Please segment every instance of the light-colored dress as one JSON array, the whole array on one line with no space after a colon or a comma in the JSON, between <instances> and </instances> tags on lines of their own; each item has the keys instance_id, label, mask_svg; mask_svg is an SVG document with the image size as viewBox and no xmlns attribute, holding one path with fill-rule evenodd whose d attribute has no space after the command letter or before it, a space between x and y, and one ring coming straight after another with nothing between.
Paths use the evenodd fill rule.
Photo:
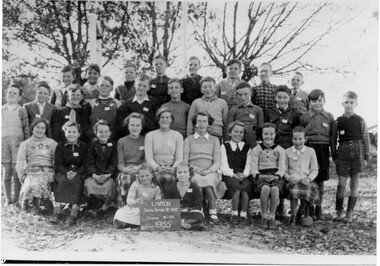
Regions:
<instances>
[{"instance_id":1,"label":"light-colored dress","mask_svg":"<svg viewBox=\"0 0 380 266\"><path fill-rule=\"evenodd\" d=\"M33 136L20 144L20 146L17 158L16 169L20 180L24 180L21 191L21 200L31 200L35 197L38 198L42 197L45 199L49 198L51 191L51 183L55 180L53 179L54 173L54 156L57 143L52 139L45 137L41 139L38 139Z\"/></svg>"},{"instance_id":2,"label":"light-colored dress","mask_svg":"<svg viewBox=\"0 0 380 266\"><path fill-rule=\"evenodd\" d=\"M118 220L118 221L134 225L140 225L140 210L139 206L134 205L136 200L142 198L144 202L149 202L155 199L161 199L161 191L159 187L152 183L149 187L143 187L137 179L132 185L129 191L127 199L127 205L120 209L115 213L114 220Z\"/></svg>"}]
</instances>

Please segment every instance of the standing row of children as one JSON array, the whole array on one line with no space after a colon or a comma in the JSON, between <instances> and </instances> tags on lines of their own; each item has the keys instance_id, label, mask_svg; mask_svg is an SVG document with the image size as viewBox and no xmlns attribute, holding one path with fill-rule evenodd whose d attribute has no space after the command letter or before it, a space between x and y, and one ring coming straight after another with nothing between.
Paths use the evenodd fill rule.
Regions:
<instances>
[{"instance_id":1,"label":"standing row of children","mask_svg":"<svg viewBox=\"0 0 380 266\"><path fill-rule=\"evenodd\" d=\"M222 145L222 154L225 153L224 166L239 164L238 168L224 167L223 175L232 178L233 182L225 178L227 184L236 182L228 188L232 193L233 206L232 219L237 222L237 211L240 199L247 199L246 193L240 189L231 188L242 184L248 180L239 156L252 148L251 152L252 160L258 160L250 170L260 189L260 196L263 213L263 227L274 227L274 214L278 204L277 200L284 185L284 177L291 185L287 185L291 196L292 223L296 220L296 198L302 199L298 217L303 214L318 219L322 217L323 182L329 179L329 160L330 152L336 163L339 180L336 199L337 220L342 219L344 191L347 178L351 178L351 188L346 217L347 221L352 221L352 214L357 199L359 174L363 171L364 161L369 159L369 138L364 120L353 112L357 102L357 95L353 92L344 93L342 104L346 113L334 121L332 115L324 110L325 94L317 88L308 94L301 90L303 75L297 71L291 78L292 90L285 86L276 86L270 83L272 72L270 64L264 62L259 69L260 85L253 88L239 77L242 65L239 60L230 60L226 66L227 77L216 84L213 78L199 76L200 62L195 56L190 58L188 66L189 74L183 79L170 79L165 75L166 59L159 55L153 60L157 77L150 79L144 75L139 75L135 80L136 68L129 63L126 67L124 84L115 88L115 100L109 96L113 88L113 80L107 76L100 78L100 68L96 65L90 65L87 74L88 80L83 89L71 83L72 75L70 67L64 67L62 74L62 80L65 87L54 91L49 104L50 88L46 82L40 82L37 86L36 100L22 108L18 104L22 91L17 85L9 86L6 97L7 102L3 107L2 164L4 168L4 188L8 203L17 202L20 186L15 169L18 145L29 136L29 125L36 118L46 118L53 132L53 138L60 142L67 139L66 132L60 128L68 121L76 121L82 128L81 139L90 143L96 136L101 140L98 121L104 118L110 126L105 135L110 134L110 139L117 140L132 131L120 126L126 117L135 112L143 114L145 122L144 134L155 129L155 113L161 105L171 110L174 117L173 129L178 131L185 137L194 133L193 116L204 111L214 119L207 132L221 141L227 141L231 136L231 141ZM240 128L236 125L228 130L227 125L234 121L242 122ZM11 198L11 176L14 176L14 199ZM245 202L241 207L240 215L245 215ZM262 139L258 145L256 136ZM269 198L274 199L268 207ZM81 101L87 103L80 108ZM243 139L248 145L240 144ZM91 129L97 124L95 132ZM316 154L317 166L313 154ZM304 126L305 130L297 126Z\"/></svg>"}]
</instances>

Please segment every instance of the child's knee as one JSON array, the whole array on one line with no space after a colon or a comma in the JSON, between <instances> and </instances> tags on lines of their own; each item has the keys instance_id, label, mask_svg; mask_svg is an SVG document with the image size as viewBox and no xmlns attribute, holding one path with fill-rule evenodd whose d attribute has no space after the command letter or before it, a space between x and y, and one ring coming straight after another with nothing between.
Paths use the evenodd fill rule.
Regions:
<instances>
[{"instance_id":1,"label":"child's knee","mask_svg":"<svg viewBox=\"0 0 380 266\"><path fill-rule=\"evenodd\" d=\"M272 187L271 186L270 191L271 195L275 195L279 196L279 188L276 186Z\"/></svg>"},{"instance_id":2,"label":"child's knee","mask_svg":"<svg viewBox=\"0 0 380 266\"><path fill-rule=\"evenodd\" d=\"M261 190L261 194L269 194L270 192L270 187L268 186L262 186Z\"/></svg>"}]
</instances>

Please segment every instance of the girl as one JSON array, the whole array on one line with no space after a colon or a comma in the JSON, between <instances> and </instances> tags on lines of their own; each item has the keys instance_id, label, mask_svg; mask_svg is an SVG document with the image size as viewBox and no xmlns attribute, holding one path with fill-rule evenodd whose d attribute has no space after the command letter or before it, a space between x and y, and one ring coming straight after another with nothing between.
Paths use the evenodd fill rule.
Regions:
<instances>
[{"instance_id":1,"label":"girl","mask_svg":"<svg viewBox=\"0 0 380 266\"><path fill-rule=\"evenodd\" d=\"M85 170L85 160L87 153L87 145L83 142L79 141L80 131L80 125L74 122L69 121L64 124L63 129L65 133L66 141L59 143L55 152L55 167L56 173L54 177L55 182L54 185L54 192L55 200L53 217L52 215L50 222L55 224L59 221L61 214L61 203L68 203L72 204L71 214L65 223L70 226L75 224L78 212L78 204L83 191L83 185Z\"/></svg>"},{"instance_id":2,"label":"girl","mask_svg":"<svg viewBox=\"0 0 380 266\"><path fill-rule=\"evenodd\" d=\"M94 197L102 200L103 204L101 208L96 213L97 217L102 217L110 207L116 195L115 180L114 182L117 164L117 148L114 142L109 140L111 133L110 127L107 121L101 119L94 127L94 131L98 139L94 140L89 146L87 160L87 175L89 176L85 181L85 188L84 192L87 197ZM92 208L90 203L90 208Z\"/></svg>"},{"instance_id":3,"label":"girl","mask_svg":"<svg viewBox=\"0 0 380 266\"><path fill-rule=\"evenodd\" d=\"M117 211L115 215L113 223L115 228L138 227L140 226L140 211L139 207L144 203L149 202L155 199L161 199L161 191L154 177L154 172L151 166L147 163L143 163L139 168L137 172L137 179L132 185L129 191L127 199L127 205Z\"/></svg>"},{"instance_id":4,"label":"girl","mask_svg":"<svg viewBox=\"0 0 380 266\"><path fill-rule=\"evenodd\" d=\"M118 206L120 209L126 205L126 201L131 184L136 180L137 170L141 164L145 161L145 157L144 136L140 136L141 132L145 125L145 120L143 115L139 113L131 113L124 121L123 125L127 126L130 134L120 139L117 146L118 154L118 169L120 173L117 178Z\"/></svg>"},{"instance_id":5,"label":"girl","mask_svg":"<svg viewBox=\"0 0 380 266\"><path fill-rule=\"evenodd\" d=\"M276 224L274 220L276 209L279 203L279 196L284 185L284 181L283 177L285 173L285 152L282 147L274 143L276 135L276 126L271 123L264 123L258 132L258 139L263 141L252 149L251 164L251 175L256 178L258 187L260 190L260 198L262 213L261 227L265 229L276 230ZM268 211L268 206L269 208L269 214Z\"/></svg>"},{"instance_id":6,"label":"girl","mask_svg":"<svg viewBox=\"0 0 380 266\"><path fill-rule=\"evenodd\" d=\"M175 170L175 175L177 182L173 183L168 187L167 194L167 198L172 199L180 199L181 207L181 224L182 228L187 230L191 229L196 230L204 230L203 220L204 216L202 210L202 195L200 190L196 184L189 181L193 175L193 169L188 164L184 163L180 163Z\"/></svg>"},{"instance_id":7,"label":"girl","mask_svg":"<svg viewBox=\"0 0 380 266\"><path fill-rule=\"evenodd\" d=\"M288 182L289 196L288 196L291 201L291 215L290 224L294 226L296 222L300 222L304 225L312 225L313 219L309 215L309 210L310 204L315 204L319 199L319 195L318 186L312 181L318 176L318 164L316 154L313 148L308 147L304 145L306 141L306 129L300 126L298 126L293 129L293 138L292 136L293 146L285 150L286 156L286 172L284 177ZM297 213L297 202L299 198L302 201ZM301 216L305 210L305 219L301 220Z\"/></svg>"},{"instance_id":8,"label":"girl","mask_svg":"<svg viewBox=\"0 0 380 266\"><path fill-rule=\"evenodd\" d=\"M245 127L243 123L239 121L233 121L228 126L228 130L231 141L224 143L221 147L221 169L223 176L223 180L226 184L227 188L228 198L232 198L232 212L231 221L233 225L237 225L239 222L244 225L249 224L249 219L247 219L247 212L250 195L252 196L252 181L247 177L250 175L249 160L247 160L248 155L250 152L250 146L242 141L245 131ZM238 212L239 202L241 205L240 219L239 220Z\"/></svg>"},{"instance_id":9,"label":"girl","mask_svg":"<svg viewBox=\"0 0 380 266\"><path fill-rule=\"evenodd\" d=\"M47 121L43 118L36 118L31 125L32 136L28 139L20 144L20 145L17 157L16 169L21 183L23 184L21 189L22 209L26 211L29 209L29 203L33 201L32 214L39 214L41 210L40 207L40 200L41 196L45 200L49 199L51 192L51 183L53 182L54 170L54 155L57 144L54 140L47 137L49 134L49 126Z\"/></svg>"},{"instance_id":10,"label":"girl","mask_svg":"<svg viewBox=\"0 0 380 266\"><path fill-rule=\"evenodd\" d=\"M86 72L87 76L87 82L83 85L84 93L84 99L85 103L89 103L90 102L94 103L97 98L98 98L99 94L98 85L97 83L100 76L100 67L96 64L90 64Z\"/></svg>"},{"instance_id":11,"label":"girl","mask_svg":"<svg viewBox=\"0 0 380 266\"><path fill-rule=\"evenodd\" d=\"M211 222L215 224L219 222L216 211L216 199L223 197L225 190L217 172L220 167L220 146L219 139L207 133L208 128L213 124L213 118L208 113L202 112L198 112L192 119L193 125L196 129L195 134L190 136L185 139L183 161L190 164L194 169L195 173L191 181L192 183L196 183L201 190L202 196L203 198L203 192L206 196L208 201L210 218Z\"/></svg>"}]
</instances>

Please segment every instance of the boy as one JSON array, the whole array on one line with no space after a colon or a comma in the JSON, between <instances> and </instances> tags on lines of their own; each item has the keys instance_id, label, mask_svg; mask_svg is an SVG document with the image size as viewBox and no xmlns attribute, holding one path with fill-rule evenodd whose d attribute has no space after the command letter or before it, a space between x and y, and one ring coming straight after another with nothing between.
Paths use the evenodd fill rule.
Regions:
<instances>
[{"instance_id":1,"label":"boy","mask_svg":"<svg viewBox=\"0 0 380 266\"><path fill-rule=\"evenodd\" d=\"M3 105L2 110L2 158L1 162L4 170L3 179L4 192L6 197L6 206L18 202L21 186L15 167L17 159L17 155L20 143L29 138L30 132L27 112L25 108L21 107L18 103L21 98L22 92L21 88L16 84L11 84L6 91L6 104ZM11 193L12 175L14 179L13 185L14 191L13 199Z\"/></svg>"},{"instance_id":2,"label":"boy","mask_svg":"<svg viewBox=\"0 0 380 266\"><path fill-rule=\"evenodd\" d=\"M332 157L335 163L339 180L336 196L336 206L337 216L333 219L336 221L341 221L343 214L343 207L346 182L349 177L351 178L350 183L350 195L348 201L347 211L345 219L346 222L352 222L353 218L353 213L356 203L358 195L358 190L359 174L363 172L366 164L370 158L370 142L366 124L363 118L355 114L355 108L357 105L358 96L355 92L349 91L344 94L342 105L344 108L344 114L336 119L333 125L332 132L331 148L332 152ZM339 146L337 151L337 141L339 141Z\"/></svg>"},{"instance_id":3,"label":"boy","mask_svg":"<svg viewBox=\"0 0 380 266\"><path fill-rule=\"evenodd\" d=\"M309 109L309 105L308 96L307 92L304 91L300 89L304 82L303 80L303 76L301 72L294 72L290 82L292 87L290 98L290 105L295 109L302 115L306 113Z\"/></svg>"},{"instance_id":4,"label":"boy","mask_svg":"<svg viewBox=\"0 0 380 266\"><path fill-rule=\"evenodd\" d=\"M183 85L184 92L182 95L182 100L190 105L191 105L194 100L199 98L203 96L202 95L200 84L200 80L202 79L202 76L198 75L198 72L201 67L201 63L199 58L195 56L190 56L189 60L187 65L188 73L185 77L181 79L182 87Z\"/></svg>"},{"instance_id":5,"label":"boy","mask_svg":"<svg viewBox=\"0 0 380 266\"><path fill-rule=\"evenodd\" d=\"M149 78L146 74L141 74L137 76L135 83L136 83L136 92L134 98L128 100L122 104L118 110L118 117L119 133L118 137L120 138L127 135L129 131L125 128L123 128L119 125L122 125L123 121L129 114L133 112L137 112L143 114L145 119L145 126L143 130L144 135L147 133L156 129L155 118L155 114L158 109L158 105L156 99L147 95L150 88Z\"/></svg>"},{"instance_id":6,"label":"boy","mask_svg":"<svg viewBox=\"0 0 380 266\"><path fill-rule=\"evenodd\" d=\"M270 64L268 63L263 63L259 68L259 75L261 82L261 84L253 88L252 93L252 103L262 108L263 110L271 108L275 105L275 101L274 101L276 85L271 84L270 82L270 78L272 75L272 68Z\"/></svg>"},{"instance_id":7,"label":"boy","mask_svg":"<svg viewBox=\"0 0 380 266\"><path fill-rule=\"evenodd\" d=\"M322 217L322 204L324 192L324 181L329 180L329 161L331 138L331 129L334 122L334 119L332 114L324 110L325 96L324 92L318 89L316 89L311 91L308 97L308 101L310 104L310 110L301 116L300 123L306 130L308 137L308 143L310 147L314 148L317 158L319 166L319 171L315 181L319 188L319 201L316 205L315 210L313 205L310 206L310 216L315 220L320 220Z\"/></svg>"},{"instance_id":8,"label":"boy","mask_svg":"<svg viewBox=\"0 0 380 266\"><path fill-rule=\"evenodd\" d=\"M275 100L276 104L270 108L264 110L264 121L272 123L277 126L278 136L276 136L276 143L282 147L282 148L286 149L292 146L292 131L295 127L299 125L300 121L299 113L294 109L289 106L290 95L290 91L288 87L284 85L279 85L275 90ZM278 207L277 213L280 218L285 217L284 199L282 198Z\"/></svg>"},{"instance_id":9,"label":"boy","mask_svg":"<svg viewBox=\"0 0 380 266\"><path fill-rule=\"evenodd\" d=\"M90 64L86 72L87 74L87 82L83 85L84 95L84 103L88 103L90 102L95 103L95 99L98 98L99 94L98 87L97 83L100 76L100 67L96 64Z\"/></svg>"},{"instance_id":10,"label":"boy","mask_svg":"<svg viewBox=\"0 0 380 266\"><path fill-rule=\"evenodd\" d=\"M61 74L61 79L62 87L55 90L53 92L50 103L54 105L58 108L61 108L66 106L68 99L68 86L72 84L73 80L73 68L69 65L62 67Z\"/></svg>"},{"instance_id":11,"label":"boy","mask_svg":"<svg viewBox=\"0 0 380 266\"><path fill-rule=\"evenodd\" d=\"M49 124L51 129L51 125L55 123L54 122L56 116L57 108L53 105L48 102L51 93L51 89L47 82L43 81L36 84L36 96L35 101L28 103L24 104L24 108L25 108L28 114L28 121L30 126L35 118L45 118ZM48 131L51 132L51 130Z\"/></svg>"},{"instance_id":12,"label":"boy","mask_svg":"<svg viewBox=\"0 0 380 266\"><path fill-rule=\"evenodd\" d=\"M168 82L170 78L166 76L165 71L166 73L167 63L166 58L161 55L158 55L154 57L153 63L156 74L156 77L152 78L150 81L150 88L152 88L148 91L148 95L156 99L157 103L158 108L159 107L163 104L169 101L168 88Z\"/></svg>"},{"instance_id":13,"label":"boy","mask_svg":"<svg viewBox=\"0 0 380 266\"><path fill-rule=\"evenodd\" d=\"M241 81L240 76L242 64L240 60L234 59L232 59L227 61L226 66L227 78L220 81L216 86L216 94L218 98L224 99L227 103L229 108L238 104L238 100L236 94L236 87Z\"/></svg>"},{"instance_id":14,"label":"boy","mask_svg":"<svg viewBox=\"0 0 380 266\"><path fill-rule=\"evenodd\" d=\"M206 112L214 119L214 123L209 127L208 132L212 135L218 137L221 142L223 138L227 140L226 134L223 128L226 123L228 111L228 107L226 101L217 97L216 95L215 80L211 77L205 77L200 81L202 94L204 95L200 98L195 100L192 104L190 108L187 123L187 136L193 135L194 131L192 120L193 116L199 112Z\"/></svg>"},{"instance_id":15,"label":"boy","mask_svg":"<svg viewBox=\"0 0 380 266\"><path fill-rule=\"evenodd\" d=\"M239 83L236 87L236 94L239 101L238 105L234 106L229 110L227 118L227 126L233 121L239 121L244 123L245 127L245 142L252 148L257 145L256 138L256 130L261 127L264 122L264 117L263 110L259 107L255 105L251 102L251 87L248 83L243 81Z\"/></svg>"},{"instance_id":16,"label":"boy","mask_svg":"<svg viewBox=\"0 0 380 266\"><path fill-rule=\"evenodd\" d=\"M119 100L123 103L134 96L136 91L135 88L136 69L135 65L131 63L127 63L125 67L125 79L124 84L120 85L119 86L115 88L115 99Z\"/></svg>"},{"instance_id":17,"label":"boy","mask_svg":"<svg viewBox=\"0 0 380 266\"><path fill-rule=\"evenodd\" d=\"M162 105L162 107L166 107L171 111L174 116L174 120L171 125L171 129L175 130L182 134L183 138L186 139L186 128L187 118L190 106L190 105L182 101L181 100L181 94L183 93L183 89L181 83L179 79L174 78L174 79L169 80L168 85L168 93L171 97L171 101Z\"/></svg>"}]
</instances>

